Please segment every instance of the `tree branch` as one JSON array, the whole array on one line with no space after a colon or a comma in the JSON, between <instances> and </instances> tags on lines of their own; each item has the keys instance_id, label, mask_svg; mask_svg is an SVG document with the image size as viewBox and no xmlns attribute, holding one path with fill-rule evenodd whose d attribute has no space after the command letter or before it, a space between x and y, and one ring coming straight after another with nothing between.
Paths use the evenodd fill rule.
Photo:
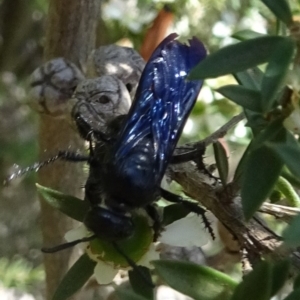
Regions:
<instances>
[{"instance_id":1,"label":"tree branch","mask_svg":"<svg viewBox=\"0 0 300 300\"><path fill-rule=\"evenodd\" d=\"M95 38L96 26L100 9L100 1L94 0L87 1L79 0L51 0L49 8L44 57L45 61L49 60L55 57L63 57L71 61L79 66L86 61L89 54L95 45ZM46 115L42 115L40 122L39 142L40 146L40 159L43 160L47 157L55 154L60 150L64 150L70 147L76 150L80 149L83 150L83 141L76 132L71 129L67 121ZM82 198L82 184L84 184L84 179L83 166L80 164L71 164L67 162L57 162L54 167L45 168L40 171L38 175L38 181L42 185ZM56 210L51 208L47 203L41 200L41 222L44 246L48 247L52 245L60 244L64 242L64 235L68 229L72 226L71 220ZM44 256L44 260L46 273L47 291L47 299L51 299L59 283L69 267L70 249L59 253Z\"/></svg>"},{"instance_id":2,"label":"tree branch","mask_svg":"<svg viewBox=\"0 0 300 300\"><path fill-rule=\"evenodd\" d=\"M182 164L169 166L171 178L182 186L185 193L201 203L204 207L213 213L216 217L233 235L238 241L242 249L246 249L252 264L262 256L266 256L270 259L274 261L291 257L294 271L300 271L300 258L299 253L289 251L283 247L281 238L266 226L262 220L257 216L246 222L243 216L240 197L228 188L224 188L218 185L212 184L211 179L208 179L206 175L200 173L192 162Z\"/></svg>"}]
</instances>

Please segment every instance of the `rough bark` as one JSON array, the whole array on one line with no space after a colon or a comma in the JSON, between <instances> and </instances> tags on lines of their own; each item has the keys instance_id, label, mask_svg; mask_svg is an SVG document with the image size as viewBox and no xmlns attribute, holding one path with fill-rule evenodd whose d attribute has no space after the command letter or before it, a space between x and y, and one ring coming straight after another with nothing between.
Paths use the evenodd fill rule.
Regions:
<instances>
[{"instance_id":1,"label":"rough bark","mask_svg":"<svg viewBox=\"0 0 300 300\"><path fill-rule=\"evenodd\" d=\"M73 62L79 67L85 62L90 52L95 47L96 28L98 17L100 10L100 0L50 0L46 33L44 56L45 62L56 57L63 57ZM78 134L71 129L66 120L58 119L46 115L42 115L40 121L39 143L40 145L40 159L42 160L55 154L60 150L66 150L70 148L75 151L83 149L83 141L79 138ZM83 164L74 164L67 162L58 162L53 165L41 170L39 174L38 182L43 185L60 191L67 194L71 194L78 197L82 197L82 186L84 183ZM65 242L63 237L72 224L71 220L49 206L45 202L41 201L41 222L44 245L48 247L54 245L60 244ZM46 273L46 299L51 299L59 283L69 267L69 263L71 251L66 250L55 254L48 254L44 256L44 260Z\"/></svg>"}]
</instances>

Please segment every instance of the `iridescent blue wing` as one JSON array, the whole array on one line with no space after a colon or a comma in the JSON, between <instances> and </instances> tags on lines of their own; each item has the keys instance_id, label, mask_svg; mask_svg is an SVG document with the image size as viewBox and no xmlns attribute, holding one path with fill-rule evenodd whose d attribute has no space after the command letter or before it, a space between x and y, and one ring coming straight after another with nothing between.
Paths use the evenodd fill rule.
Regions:
<instances>
[{"instance_id":1,"label":"iridescent blue wing","mask_svg":"<svg viewBox=\"0 0 300 300\"><path fill-rule=\"evenodd\" d=\"M151 139L154 150L153 165L156 175L155 181L161 180L190 112L194 105L202 85L202 81L187 81L186 77L190 70L206 56L206 51L202 43L194 37L189 41L190 46L182 44L176 40L177 34L171 34L157 47L146 65L139 83L135 99L127 117L124 127L117 140L113 151L113 155L116 164L122 165L128 155L132 154L136 145L143 139Z\"/></svg>"}]
</instances>

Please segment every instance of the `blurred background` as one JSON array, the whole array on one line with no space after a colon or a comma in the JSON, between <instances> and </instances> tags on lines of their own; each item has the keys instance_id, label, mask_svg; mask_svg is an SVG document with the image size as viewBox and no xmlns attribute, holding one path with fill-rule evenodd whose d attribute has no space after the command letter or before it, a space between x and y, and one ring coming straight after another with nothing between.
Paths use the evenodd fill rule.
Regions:
<instances>
[{"instance_id":1,"label":"blurred background","mask_svg":"<svg viewBox=\"0 0 300 300\"><path fill-rule=\"evenodd\" d=\"M176 1L122 0L102 1L101 13L97 33L97 46L114 43L134 47L147 59L151 53L147 47L172 32L178 33L183 41L194 35L203 41L209 52L236 41L230 36L237 31L249 29L262 33L271 32L276 28L271 14L259 0L180 0ZM0 0L0 177L1 181L18 168L30 165L37 161L38 149L37 136L38 114L30 109L28 95L29 88L28 78L35 68L42 64L45 26L48 4L48 0ZM41 244L41 234L39 228L39 207L35 186L35 174L30 174L12 182L9 187L1 187L0 206L0 299L42 299L44 274L42 265ZM229 76L206 81L193 112L185 127L182 142L201 140L222 125L233 116L240 112L239 108L214 91L219 86L234 82L233 78ZM225 141L231 161L231 174L234 170L235 161L239 159L248 140L248 133L242 122L226 136ZM213 162L212 151L208 149L205 162L209 164ZM222 249L221 245L212 255L217 255ZM292 4L296 4L296 0Z\"/></svg>"}]
</instances>

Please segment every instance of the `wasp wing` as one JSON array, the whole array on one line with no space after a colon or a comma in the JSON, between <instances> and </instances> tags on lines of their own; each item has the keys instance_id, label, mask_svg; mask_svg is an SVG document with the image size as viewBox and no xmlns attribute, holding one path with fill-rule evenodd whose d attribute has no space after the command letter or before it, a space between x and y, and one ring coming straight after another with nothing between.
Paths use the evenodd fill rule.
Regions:
<instances>
[{"instance_id":1,"label":"wasp wing","mask_svg":"<svg viewBox=\"0 0 300 300\"><path fill-rule=\"evenodd\" d=\"M195 37L189 41L190 46L181 43L176 40L177 34L171 34L156 48L149 61L146 65L141 78L134 101L127 117L125 125L116 142L113 153L116 164L122 165L126 158L133 150L136 145L143 139L150 139L153 143L154 152L153 165L156 174L155 182L161 180L190 112L194 105L202 85L202 81L187 81L186 78L191 69L203 59L206 57L206 51L202 43Z\"/></svg>"}]
</instances>

